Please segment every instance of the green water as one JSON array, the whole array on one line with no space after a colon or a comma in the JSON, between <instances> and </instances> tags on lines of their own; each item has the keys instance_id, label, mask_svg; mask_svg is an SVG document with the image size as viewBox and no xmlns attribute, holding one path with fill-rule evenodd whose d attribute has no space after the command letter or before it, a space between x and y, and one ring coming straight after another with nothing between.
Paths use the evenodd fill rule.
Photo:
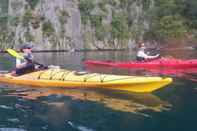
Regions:
<instances>
[{"instance_id":1,"label":"green water","mask_svg":"<svg viewBox=\"0 0 197 131\"><path fill-rule=\"evenodd\" d=\"M182 77L171 75L174 79L174 82L168 86L152 93L142 94L119 91L92 89L93 90L81 89L63 89L57 88L53 89L49 88L49 89L25 87L9 85L0 85L0 131L196 131L197 113L197 83L186 77ZM136 75L154 75L150 73L142 71L135 71L124 69L100 68L87 69L87 67L83 65L83 59L106 59L126 61L127 60L134 59L134 55L130 52L80 52L75 53L39 53L35 54L36 60L47 65L59 65L63 68L78 70L82 70L86 69L95 72ZM14 60L5 54L2 54L0 70L7 70L13 67ZM186 57L193 58L197 56L195 50Z\"/></svg>"}]
</instances>

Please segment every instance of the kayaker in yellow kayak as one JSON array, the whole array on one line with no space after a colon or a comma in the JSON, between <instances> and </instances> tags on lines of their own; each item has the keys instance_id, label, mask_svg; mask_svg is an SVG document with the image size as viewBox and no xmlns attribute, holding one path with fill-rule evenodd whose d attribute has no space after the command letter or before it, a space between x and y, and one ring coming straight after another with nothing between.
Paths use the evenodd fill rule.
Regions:
<instances>
[{"instance_id":1,"label":"kayaker in yellow kayak","mask_svg":"<svg viewBox=\"0 0 197 131\"><path fill-rule=\"evenodd\" d=\"M16 66L15 70L11 72L12 75L16 75L16 76L31 72L33 72L35 70L35 66L33 62L33 58L32 51L33 45L29 43L27 43L23 45L20 49L20 51L23 57L23 59L16 58Z\"/></svg>"},{"instance_id":2,"label":"kayaker in yellow kayak","mask_svg":"<svg viewBox=\"0 0 197 131\"><path fill-rule=\"evenodd\" d=\"M137 53L137 61L143 61L156 59L160 57L160 55L159 54L152 56L149 55L145 53L145 49L146 49L144 42L141 42L139 45L139 49Z\"/></svg>"}]
</instances>

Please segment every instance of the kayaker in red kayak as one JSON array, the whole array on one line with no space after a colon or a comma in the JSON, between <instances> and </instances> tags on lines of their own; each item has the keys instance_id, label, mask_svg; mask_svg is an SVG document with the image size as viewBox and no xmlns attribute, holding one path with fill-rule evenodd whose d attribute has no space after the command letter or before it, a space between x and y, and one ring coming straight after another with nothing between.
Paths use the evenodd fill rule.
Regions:
<instances>
[{"instance_id":1,"label":"kayaker in red kayak","mask_svg":"<svg viewBox=\"0 0 197 131\"><path fill-rule=\"evenodd\" d=\"M146 49L144 42L141 42L139 45L139 49L137 53L137 61L143 61L156 59L160 57L160 55L159 54L152 56L149 55L145 53L145 49Z\"/></svg>"},{"instance_id":2,"label":"kayaker in red kayak","mask_svg":"<svg viewBox=\"0 0 197 131\"><path fill-rule=\"evenodd\" d=\"M16 67L14 71L12 71L12 75L21 75L26 73L33 72L35 70L35 66L33 62L33 58L32 51L33 45L32 45L28 43L24 44L20 49L21 53L24 58L25 59L20 59L16 58Z\"/></svg>"}]
</instances>

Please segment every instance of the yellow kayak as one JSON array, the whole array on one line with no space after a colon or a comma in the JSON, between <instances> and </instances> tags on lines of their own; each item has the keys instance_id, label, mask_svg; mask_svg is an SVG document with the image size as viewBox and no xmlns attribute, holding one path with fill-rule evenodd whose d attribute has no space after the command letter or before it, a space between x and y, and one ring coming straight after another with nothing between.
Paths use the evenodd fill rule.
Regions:
<instances>
[{"instance_id":1,"label":"yellow kayak","mask_svg":"<svg viewBox=\"0 0 197 131\"><path fill-rule=\"evenodd\" d=\"M17 76L17 77L6 74L0 76L0 82L3 83L19 85L23 85L39 87L64 87L71 88L75 87L82 88L97 88L112 89L129 91L136 92L151 92L161 88L167 85L172 82L172 78L152 77L135 76L117 75L102 74L96 73L88 73L72 71L67 70L63 69L46 69L48 70L43 70L30 73L21 76Z\"/></svg>"}]
</instances>

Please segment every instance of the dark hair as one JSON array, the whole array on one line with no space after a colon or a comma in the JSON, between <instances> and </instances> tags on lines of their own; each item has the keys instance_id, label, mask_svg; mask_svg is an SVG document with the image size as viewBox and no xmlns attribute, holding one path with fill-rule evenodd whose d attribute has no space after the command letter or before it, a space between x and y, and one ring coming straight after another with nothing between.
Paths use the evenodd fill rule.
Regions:
<instances>
[{"instance_id":1,"label":"dark hair","mask_svg":"<svg viewBox=\"0 0 197 131\"><path fill-rule=\"evenodd\" d=\"M145 45L143 41L142 41L138 43L138 47L141 48L143 44L143 47Z\"/></svg>"}]
</instances>

